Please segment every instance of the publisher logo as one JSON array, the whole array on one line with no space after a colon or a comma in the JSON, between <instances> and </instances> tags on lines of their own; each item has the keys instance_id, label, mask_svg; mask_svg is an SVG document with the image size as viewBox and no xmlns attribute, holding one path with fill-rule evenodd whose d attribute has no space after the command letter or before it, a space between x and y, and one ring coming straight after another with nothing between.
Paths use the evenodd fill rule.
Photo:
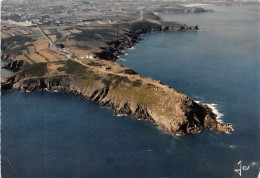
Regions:
<instances>
[{"instance_id":1,"label":"publisher logo","mask_svg":"<svg viewBox=\"0 0 260 178\"><path fill-rule=\"evenodd\" d=\"M242 176L242 172L244 171L248 171L250 168L249 164L248 166L242 165L242 161L240 161L237 163L239 166L239 168L238 169L234 169L234 171L238 173L240 177Z\"/></svg>"}]
</instances>

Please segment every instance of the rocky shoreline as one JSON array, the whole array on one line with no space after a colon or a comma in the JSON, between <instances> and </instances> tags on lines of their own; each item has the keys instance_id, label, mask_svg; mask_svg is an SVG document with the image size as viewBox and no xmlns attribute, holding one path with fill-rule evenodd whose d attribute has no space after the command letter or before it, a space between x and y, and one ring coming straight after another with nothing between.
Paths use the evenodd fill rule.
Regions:
<instances>
[{"instance_id":1,"label":"rocky shoreline","mask_svg":"<svg viewBox=\"0 0 260 178\"><path fill-rule=\"evenodd\" d=\"M140 29L134 30L133 29L128 33L127 33L125 38L119 40L108 42L108 47L106 48L102 48L103 51L99 53L95 53L96 56L100 58L108 60L115 61L119 58L117 57L124 54L122 51L131 48L141 41L142 39L139 37L144 34L157 32L176 31L195 31L199 30L198 26L197 25L193 26L188 26L184 24L179 23L177 24L175 23L173 24L165 22L160 22L163 24L149 24L146 26Z\"/></svg>"},{"instance_id":2,"label":"rocky shoreline","mask_svg":"<svg viewBox=\"0 0 260 178\"><path fill-rule=\"evenodd\" d=\"M187 14L196 13L194 14L199 13L204 13L215 12L212 10L205 9L201 7L195 7L197 6L191 7L187 7L179 5L174 5L172 6L167 6L165 7L163 6L154 10L156 13L165 14L171 13L176 14Z\"/></svg>"},{"instance_id":3,"label":"rocky shoreline","mask_svg":"<svg viewBox=\"0 0 260 178\"><path fill-rule=\"evenodd\" d=\"M231 123L218 123L216 116L208 106L194 102L192 99L185 95L180 93L166 85L154 80L145 78L130 69L128 69L115 62L118 56L123 54L122 51L135 45L141 40L140 35L147 33L165 31L194 31L198 30L198 26L189 26L178 23L170 23L164 22L160 24L154 23L143 23L132 25L124 38L114 41L108 42L106 47L102 47L102 51L94 54L99 58L104 60L95 60L95 62L87 63L82 62L76 58L61 62L27 64L29 63L21 60L17 61L10 60L4 67L17 72L2 79L1 84L1 91L15 90L31 92L32 91L54 91L72 93L80 96L85 99L93 101L104 107L108 108L120 114L132 116L133 118L145 120L159 125L163 131L172 135L181 135L201 133L204 127L211 129L212 131L229 133L233 131Z\"/></svg>"},{"instance_id":4,"label":"rocky shoreline","mask_svg":"<svg viewBox=\"0 0 260 178\"><path fill-rule=\"evenodd\" d=\"M166 125L162 122L158 122L158 118L155 118L149 109L151 109L141 105L136 105L133 110L132 106L134 103L125 102L121 105L121 101L117 102L114 100L116 100L110 92L111 88L107 86L101 89L91 88L84 88L76 87L72 84L74 79L69 76L63 76L48 78L31 78L23 80L20 80L18 75L14 74L6 80L2 80L2 91L12 90L16 90L25 92L40 91L55 91L75 94L80 96L84 99L93 101L97 103L101 106L113 110L119 114L128 115L138 119L149 121L157 124L167 133L175 135L182 135L200 133L205 126L213 131L230 133L233 129L231 124L227 123L219 123L216 119L217 116L212 111L207 105L199 104L195 102L190 98L173 90L175 92L182 97L184 97L182 102L186 104L181 106L181 110L185 111L186 119L185 117L184 122L179 123L177 122L172 125Z\"/></svg>"}]
</instances>

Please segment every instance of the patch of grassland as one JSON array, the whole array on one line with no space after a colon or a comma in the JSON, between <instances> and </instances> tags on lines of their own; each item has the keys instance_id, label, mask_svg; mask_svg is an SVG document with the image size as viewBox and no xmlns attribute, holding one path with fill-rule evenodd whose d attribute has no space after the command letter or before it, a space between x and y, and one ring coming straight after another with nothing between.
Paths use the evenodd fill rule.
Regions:
<instances>
[{"instance_id":1,"label":"patch of grassland","mask_svg":"<svg viewBox=\"0 0 260 178\"><path fill-rule=\"evenodd\" d=\"M44 51L40 51L39 54L40 54L46 58L50 61L57 61L58 59L47 50L42 50Z\"/></svg>"},{"instance_id":2,"label":"patch of grassland","mask_svg":"<svg viewBox=\"0 0 260 178\"><path fill-rule=\"evenodd\" d=\"M28 57L36 63L43 62L47 62L46 59L35 52L36 53L31 53L27 55Z\"/></svg>"},{"instance_id":3,"label":"patch of grassland","mask_svg":"<svg viewBox=\"0 0 260 178\"><path fill-rule=\"evenodd\" d=\"M118 86L121 82L127 83L131 83L131 80L128 79L128 77L122 76L115 76L114 80L115 80L113 84L113 86L114 88Z\"/></svg>"},{"instance_id":4,"label":"patch of grassland","mask_svg":"<svg viewBox=\"0 0 260 178\"><path fill-rule=\"evenodd\" d=\"M64 71L68 74L74 75L74 78L78 80L82 83L85 84L89 84L94 81L99 80L100 80L100 76L94 73L93 71L79 63L71 60L66 60L64 66L60 68L57 69L60 71Z\"/></svg>"},{"instance_id":5,"label":"patch of grassland","mask_svg":"<svg viewBox=\"0 0 260 178\"><path fill-rule=\"evenodd\" d=\"M88 63L88 65L93 66L102 66L102 64L92 61Z\"/></svg>"},{"instance_id":6,"label":"patch of grassland","mask_svg":"<svg viewBox=\"0 0 260 178\"><path fill-rule=\"evenodd\" d=\"M92 48L86 45L75 44L75 47L79 49L90 50Z\"/></svg>"},{"instance_id":7,"label":"patch of grassland","mask_svg":"<svg viewBox=\"0 0 260 178\"><path fill-rule=\"evenodd\" d=\"M47 29L42 31L47 35L50 35L52 33Z\"/></svg>"},{"instance_id":8,"label":"patch of grassland","mask_svg":"<svg viewBox=\"0 0 260 178\"><path fill-rule=\"evenodd\" d=\"M63 36L61 33L57 32L56 35L56 39L58 40L62 38Z\"/></svg>"},{"instance_id":9,"label":"patch of grassland","mask_svg":"<svg viewBox=\"0 0 260 178\"><path fill-rule=\"evenodd\" d=\"M100 75L91 69L82 65L81 64L71 60L67 60L69 61L65 61L65 63L63 67L58 69L64 71L68 74L72 74L74 78L78 82L82 85L86 86L90 85L95 86L98 84L104 87L104 86L108 87L113 91L119 96L128 101L131 96L132 101L133 99L136 103L141 104L147 105L150 103L156 102L160 98L154 89L154 86L145 84L143 84L141 80L130 80L127 76L123 76L112 74L104 75Z\"/></svg>"},{"instance_id":10,"label":"patch of grassland","mask_svg":"<svg viewBox=\"0 0 260 178\"><path fill-rule=\"evenodd\" d=\"M142 85L142 81L138 79L132 82L132 86L134 86L138 87Z\"/></svg>"},{"instance_id":11,"label":"patch of grassland","mask_svg":"<svg viewBox=\"0 0 260 178\"><path fill-rule=\"evenodd\" d=\"M24 53L21 51L25 50L29 49L27 48L34 45L32 44L27 44L29 45L19 46L11 49L12 54L17 55L21 55Z\"/></svg>"},{"instance_id":12,"label":"patch of grassland","mask_svg":"<svg viewBox=\"0 0 260 178\"><path fill-rule=\"evenodd\" d=\"M115 75L111 74L109 74L108 77L103 79L102 82L107 86L113 86L111 87L116 88L120 83L124 83L128 84L131 83L131 80L128 79L128 77Z\"/></svg>"},{"instance_id":13,"label":"patch of grassland","mask_svg":"<svg viewBox=\"0 0 260 178\"><path fill-rule=\"evenodd\" d=\"M156 92L153 87L147 85L143 85L139 87L129 86L127 86L114 88L114 92L122 98L122 100L130 100L135 103L139 105L146 105L146 106L157 102L160 98L159 94L157 93Z\"/></svg>"},{"instance_id":14,"label":"patch of grassland","mask_svg":"<svg viewBox=\"0 0 260 178\"><path fill-rule=\"evenodd\" d=\"M64 71L68 74L79 75L83 75L86 70L86 67L77 62L71 60L67 60L65 63L64 67L57 69L60 71Z\"/></svg>"},{"instance_id":15,"label":"patch of grassland","mask_svg":"<svg viewBox=\"0 0 260 178\"><path fill-rule=\"evenodd\" d=\"M83 30L82 33L78 33L74 35L73 36L72 38L77 41L90 41L103 40L109 42L107 41L112 41L116 39L116 30L114 29L92 29L88 30ZM102 38L105 37L105 39Z\"/></svg>"},{"instance_id":16,"label":"patch of grassland","mask_svg":"<svg viewBox=\"0 0 260 178\"><path fill-rule=\"evenodd\" d=\"M57 41L57 39L56 35L48 35L48 36L53 43Z\"/></svg>"},{"instance_id":17,"label":"patch of grassland","mask_svg":"<svg viewBox=\"0 0 260 178\"><path fill-rule=\"evenodd\" d=\"M32 46L32 44L25 45L26 42L31 42L33 41L32 38L27 37L19 35L15 36L14 36L7 38L5 38L1 40L1 50L6 52L10 52L15 55L22 55L22 50L26 50L29 46Z\"/></svg>"},{"instance_id":18,"label":"patch of grassland","mask_svg":"<svg viewBox=\"0 0 260 178\"><path fill-rule=\"evenodd\" d=\"M40 51L48 48L49 46L49 42L47 40L43 39L39 40L37 40L35 44L35 50L39 52Z\"/></svg>"},{"instance_id":19,"label":"patch of grassland","mask_svg":"<svg viewBox=\"0 0 260 178\"><path fill-rule=\"evenodd\" d=\"M24 68L25 69L21 71L21 74L25 76L35 76L40 77L44 76L47 72L48 71L47 67L47 63L39 63L29 64L27 62Z\"/></svg>"}]
</instances>

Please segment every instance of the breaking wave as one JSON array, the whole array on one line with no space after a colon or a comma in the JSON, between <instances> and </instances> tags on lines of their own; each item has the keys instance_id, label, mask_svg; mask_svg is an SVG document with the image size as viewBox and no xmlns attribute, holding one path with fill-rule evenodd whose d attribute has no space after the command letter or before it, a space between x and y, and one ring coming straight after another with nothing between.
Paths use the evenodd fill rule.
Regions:
<instances>
[{"instance_id":1,"label":"breaking wave","mask_svg":"<svg viewBox=\"0 0 260 178\"><path fill-rule=\"evenodd\" d=\"M126 61L126 59L120 58L119 57L118 61L124 61L122 62Z\"/></svg>"},{"instance_id":2,"label":"breaking wave","mask_svg":"<svg viewBox=\"0 0 260 178\"><path fill-rule=\"evenodd\" d=\"M135 48L136 47L132 47L127 50L134 50Z\"/></svg>"},{"instance_id":3,"label":"breaking wave","mask_svg":"<svg viewBox=\"0 0 260 178\"><path fill-rule=\"evenodd\" d=\"M220 119L225 115L219 111L217 107L218 107L218 104L212 103L202 103L199 101L195 101L195 102L203 104L208 106L210 106L208 107L212 109L213 113L217 115L216 120L221 123L223 123L223 120Z\"/></svg>"},{"instance_id":4,"label":"breaking wave","mask_svg":"<svg viewBox=\"0 0 260 178\"><path fill-rule=\"evenodd\" d=\"M117 114L116 116L118 117L127 116L127 114Z\"/></svg>"}]
</instances>

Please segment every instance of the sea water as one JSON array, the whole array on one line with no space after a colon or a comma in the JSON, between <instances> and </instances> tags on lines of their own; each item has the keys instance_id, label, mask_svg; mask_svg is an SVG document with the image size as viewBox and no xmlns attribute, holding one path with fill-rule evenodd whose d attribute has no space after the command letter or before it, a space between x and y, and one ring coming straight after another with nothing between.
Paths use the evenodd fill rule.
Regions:
<instances>
[{"instance_id":1,"label":"sea water","mask_svg":"<svg viewBox=\"0 0 260 178\"><path fill-rule=\"evenodd\" d=\"M146 77L151 77L164 83L188 95L198 102L209 104L223 121L232 123L235 130L232 134L217 133L204 129L202 134L174 137L162 132L159 127L151 123L137 120L124 116L118 118L117 114L94 103L69 94L59 93L37 92L26 93L16 92L3 93L1 105L2 115L1 121L2 145L2 176L6 178L15 177L137 177L239 177L237 170L241 167L242 177L257 177L259 172L260 126L259 121L260 95L259 91L260 83L259 62L260 50L259 25L260 10L259 6L246 6L244 7L211 7L217 12L197 15L163 15L162 18L169 21L179 21L192 25L199 25L201 32L183 32L155 33L142 36L144 40L133 49L127 50L128 56L121 56L127 61L119 61L123 65L131 68Z\"/></svg>"}]
</instances>

